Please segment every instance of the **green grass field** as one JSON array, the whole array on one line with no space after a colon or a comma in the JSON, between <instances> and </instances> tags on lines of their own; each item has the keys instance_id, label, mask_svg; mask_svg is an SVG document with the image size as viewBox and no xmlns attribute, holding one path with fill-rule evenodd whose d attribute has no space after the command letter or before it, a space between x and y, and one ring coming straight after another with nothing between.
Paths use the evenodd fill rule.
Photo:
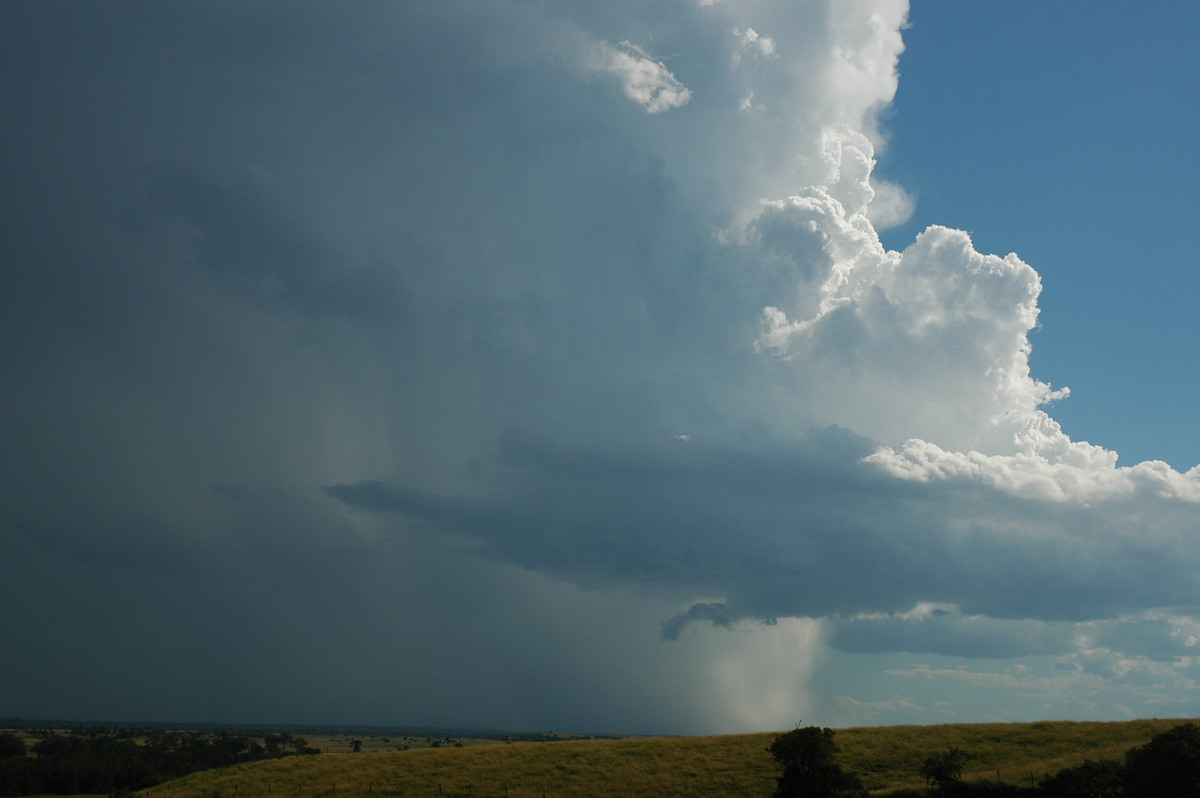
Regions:
<instances>
[{"instance_id":1,"label":"green grass field","mask_svg":"<svg viewBox=\"0 0 1200 798\"><path fill-rule=\"evenodd\" d=\"M743 735L483 745L325 755L279 759L195 774L139 793L147 798L316 798L324 796L453 796L531 798L570 796L576 798L717 796L763 798L771 795L777 770L766 749L777 733ZM924 787L916 771L925 758L957 746L975 757L964 773L966 780L999 779L1011 783L1025 783L1089 759L1120 759L1128 748L1145 743L1152 736L1187 721L1175 719L1104 723L1047 722L1023 724L965 724L844 729L837 732L842 764L857 773L874 794L904 787Z\"/></svg>"}]
</instances>

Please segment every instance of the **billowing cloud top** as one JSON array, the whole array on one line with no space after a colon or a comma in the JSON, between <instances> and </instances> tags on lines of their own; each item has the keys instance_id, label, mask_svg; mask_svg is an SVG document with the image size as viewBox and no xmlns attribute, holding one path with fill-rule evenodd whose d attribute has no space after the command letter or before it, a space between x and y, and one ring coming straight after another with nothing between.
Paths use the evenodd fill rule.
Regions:
<instances>
[{"instance_id":1,"label":"billowing cloud top","mask_svg":"<svg viewBox=\"0 0 1200 798\"><path fill-rule=\"evenodd\" d=\"M274 4L172 5L18 4L3 7L3 51L20 78L5 139L7 241L0 295L2 588L13 602L50 583L67 592L0 624L0 631L29 655L0 696L14 714L138 713L133 682L86 710L48 707L54 663L79 654L116 680L148 633L167 642L127 678L170 694L153 669L184 661L201 671L196 696L235 712L286 715L286 692L221 691L236 675L213 660L249 645L242 678L271 677L279 663L305 661L295 684L322 682L372 651L378 680L443 668L428 701L389 692L388 720L696 729L794 721L750 712L733 678L658 690L676 668L627 631L680 639L763 620L817 648L977 655L1171 661L1174 675L1191 673L1200 554L1200 468L1181 474L1158 462L1118 467L1116 453L1066 437L1048 409L1068 393L1031 375L1029 334L1038 321L1039 274L1015 255L979 254L965 232L931 226L901 252L885 249L876 231L912 210L901 187L873 180L878 113L895 95L906 2L682 2L364 4L352 10L302 2L281 19ZM597 694L577 649L603 663L638 654L646 667ZM378 693L313 695L305 720L373 706ZM727 669L733 644L705 636L703 656ZM476 640L488 641L488 676L477 674ZM549 640L542 660L529 659L530 640ZM456 693L456 678L477 680L477 692Z\"/></svg>"}]
</instances>

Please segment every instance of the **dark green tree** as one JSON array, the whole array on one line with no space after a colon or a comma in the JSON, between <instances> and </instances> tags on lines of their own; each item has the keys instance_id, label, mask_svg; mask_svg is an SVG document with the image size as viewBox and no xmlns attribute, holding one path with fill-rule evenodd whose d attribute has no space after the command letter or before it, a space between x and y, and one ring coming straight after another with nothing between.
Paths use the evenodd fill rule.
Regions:
<instances>
[{"instance_id":1,"label":"dark green tree","mask_svg":"<svg viewBox=\"0 0 1200 798\"><path fill-rule=\"evenodd\" d=\"M831 729L812 726L792 730L777 737L768 750L784 770L778 778L775 798L865 798L867 793L858 777L854 773L844 770L835 760L838 749L833 739L835 733Z\"/></svg>"},{"instance_id":2,"label":"dark green tree","mask_svg":"<svg viewBox=\"0 0 1200 798\"><path fill-rule=\"evenodd\" d=\"M293 737L285 734L284 737L289 738L289 743L293 748L296 754L320 754L320 749L309 746L306 738L302 737Z\"/></svg>"},{"instance_id":3,"label":"dark green tree","mask_svg":"<svg viewBox=\"0 0 1200 798\"><path fill-rule=\"evenodd\" d=\"M1047 776L1040 781L1038 785L1043 794L1051 798L1116 798L1121 795L1121 778L1122 768L1119 762L1107 760L1098 762L1086 760L1083 764L1061 770L1052 776Z\"/></svg>"},{"instance_id":4,"label":"dark green tree","mask_svg":"<svg viewBox=\"0 0 1200 798\"><path fill-rule=\"evenodd\" d=\"M263 744L265 756L269 758L276 758L283 755L283 747L284 741L282 735L271 733L263 734Z\"/></svg>"},{"instance_id":5,"label":"dark green tree","mask_svg":"<svg viewBox=\"0 0 1200 798\"><path fill-rule=\"evenodd\" d=\"M953 747L943 754L933 756L926 759L919 770L919 774L926 779L927 785L935 785L939 791L944 793L949 791L961 782L963 769L970 758L966 751Z\"/></svg>"},{"instance_id":6,"label":"dark green tree","mask_svg":"<svg viewBox=\"0 0 1200 798\"><path fill-rule=\"evenodd\" d=\"M71 759L81 757L88 749L88 740L78 735L65 735L55 734L37 741L32 747L32 751L40 758L53 759Z\"/></svg>"},{"instance_id":7,"label":"dark green tree","mask_svg":"<svg viewBox=\"0 0 1200 798\"><path fill-rule=\"evenodd\" d=\"M0 733L0 758L20 757L24 757L26 752L26 746L23 738L10 732Z\"/></svg>"},{"instance_id":8,"label":"dark green tree","mask_svg":"<svg viewBox=\"0 0 1200 798\"><path fill-rule=\"evenodd\" d=\"M1133 748L1126 752L1125 766L1122 775L1124 794L1128 798L1200 798L1200 727L1188 722L1156 735L1146 745Z\"/></svg>"}]
</instances>

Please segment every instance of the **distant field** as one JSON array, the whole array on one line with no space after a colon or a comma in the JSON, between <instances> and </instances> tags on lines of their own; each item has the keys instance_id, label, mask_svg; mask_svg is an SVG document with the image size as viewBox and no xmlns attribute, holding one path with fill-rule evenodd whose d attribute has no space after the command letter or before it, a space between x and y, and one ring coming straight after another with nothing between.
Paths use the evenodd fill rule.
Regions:
<instances>
[{"instance_id":1,"label":"distant field","mask_svg":"<svg viewBox=\"0 0 1200 798\"><path fill-rule=\"evenodd\" d=\"M350 734L324 735L319 734L306 736L310 746L318 748L325 753L350 753L353 741L359 740L362 753L446 747L460 747L492 746L504 744L502 740L487 738L455 737L450 739L425 736L403 735L389 736L351 735Z\"/></svg>"},{"instance_id":2,"label":"distant field","mask_svg":"<svg viewBox=\"0 0 1200 798\"><path fill-rule=\"evenodd\" d=\"M777 770L766 749L777 733L743 735L505 744L396 750L393 742L369 748L364 738L364 753L285 758L199 773L138 793L147 798L243 798L399 795L534 798L565 796L580 798L645 795L667 798L702 796L764 798L772 793ZM1024 724L966 724L845 729L836 732L844 766L857 772L872 792L925 785L916 772L924 758L957 746L975 757L963 775L969 780L996 780L1021 784L1088 759L1120 759L1128 748L1145 743L1154 735L1187 721L1174 719L1107 723L1048 722ZM325 740L309 739L317 747Z\"/></svg>"}]
</instances>

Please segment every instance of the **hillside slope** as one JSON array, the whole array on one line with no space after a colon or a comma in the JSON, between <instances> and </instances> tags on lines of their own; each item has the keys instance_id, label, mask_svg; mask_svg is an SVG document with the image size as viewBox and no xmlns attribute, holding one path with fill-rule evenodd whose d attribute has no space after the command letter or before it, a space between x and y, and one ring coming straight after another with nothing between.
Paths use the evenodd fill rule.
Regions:
<instances>
[{"instance_id":1,"label":"hillside slope","mask_svg":"<svg viewBox=\"0 0 1200 798\"><path fill-rule=\"evenodd\" d=\"M565 796L581 798L646 795L668 798L699 796L761 798L771 795L777 770L766 749L777 733L742 735L585 741L294 757L199 773L138 793L146 798L240 798L352 796L451 796L530 798ZM963 724L844 729L836 732L842 760L873 791L924 786L916 771L925 758L957 746L974 757L964 776L969 780L986 779L1023 783L1089 759L1120 759L1125 750L1185 721L1175 719L1103 723L1046 722L1025 724Z\"/></svg>"}]
</instances>

